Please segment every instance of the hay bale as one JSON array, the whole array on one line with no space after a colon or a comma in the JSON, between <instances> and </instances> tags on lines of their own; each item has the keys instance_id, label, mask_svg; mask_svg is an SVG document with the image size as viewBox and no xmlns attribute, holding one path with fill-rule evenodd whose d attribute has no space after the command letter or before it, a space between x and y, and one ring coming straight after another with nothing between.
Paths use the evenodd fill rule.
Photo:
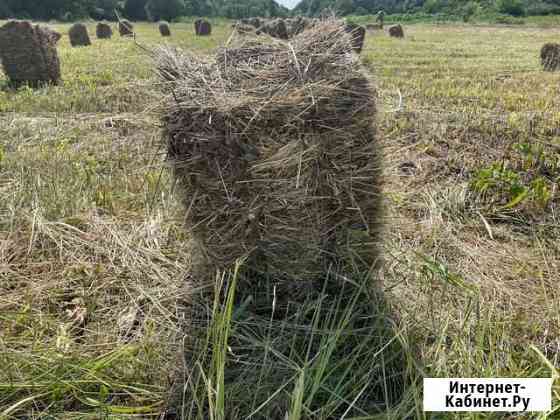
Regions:
<instances>
[{"instance_id":1,"label":"hay bale","mask_svg":"<svg viewBox=\"0 0 560 420\"><path fill-rule=\"evenodd\" d=\"M354 23L347 23L345 26L345 30L350 34L352 38L352 42L353 50L359 54L360 54L363 48L364 39L365 41L366 29L362 26L358 25Z\"/></svg>"},{"instance_id":2,"label":"hay bale","mask_svg":"<svg viewBox=\"0 0 560 420\"><path fill-rule=\"evenodd\" d=\"M158 25L161 36L166 37L172 36L171 35L170 26L168 22L162 21Z\"/></svg>"},{"instance_id":3,"label":"hay bale","mask_svg":"<svg viewBox=\"0 0 560 420\"><path fill-rule=\"evenodd\" d=\"M545 71L553 71L560 70L560 44L554 43L548 43L542 46L540 55L541 59L541 63Z\"/></svg>"},{"instance_id":4,"label":"hay bale","mask_svg":"<svg viewBox=\"0 0 560 420\"><path fill-rule=\"evenodd\" d=\"M61 77L59 60L56 48L56 43L61 37L59 33L43 26L33 25L27 21L10 21L0 28L0 58L5 72L11 82L16 85L26 83L35 86L45 83L58 83Z\"/></svg>"},{"instance_id":5,"label":"hay bale","mask_svg":"<svg viewBox=\"0 0 560 420\"><path fill-rule=\"evenodd\" d=\"M76 23L70 27L69 32L69 36L70 42L73 47L80 46L87 46L91 45L91 43L87 28L84 24L80 23Z\"/></svg>"},{"instance_id":6,"label":"hay bale","mask_svg":"<svg viewBox=\"0 0 560 420\"><path fill-rule=\"evenodd\" d=\"M98 39L110 39L112 36L113 32L111 27L108 23L104 22L99 22L96 27L96 35Z\"/></svg>"},{"instance_id":7,"label":"hay bale","mask_svg":"<svg viewBox=\"0 0 560 420\"><path fill-rule=\"evenodd\" d=\"M280 39L285 40L289 39L289 34L288 29L286 23L284 19L279 18L277 19L271 20L264 23L256 32L258 34L265 33L272 37Z\"/></svg>"},{"instance_id":8,"label":"hay bale","mask_svg":"<svg viewBox=\"0 0 560 420\"><path fill-rule=\"evenodd\" d=\"M401 25L399 24L392 26L389 29L389 34L391 37L404 38L404 31Z\"/></svg>"},{"instance_id":9,"label":"hay bale","mask_svg":"<svg viewBox=\"0 0 560 420\"><path fill-rule=\"evenodd\" d=\"M214 270L232 268L237 259L247 257L245 267L260 280L248 274L239 295L263 292L273 281L277 291L278 307L318 286L333 260L352 254L361 256L358 260L370 268L377 259L377 246L380 221L380 152L374 132L376 110L373 89L352 53L352 38L340 21L328 20L294 38L290 44L278 43L270 45L254 42L224 48L209 62L171 48L159 49L157 69L169 98L162 114L169 158L176 177L184 189L187 228L193 243L192 277L196 283L205 284L214 280ZM359 245L354 241L353 226L362 226Z\"/></svg>"},{"instance_id":10,"label":"hay bale","mask_svg":"<svg viewBox=\"0 0 560 420\"><path fill-rule=\"evenodd\" d=\"M313 21L305 17L297 16L298 17L287 19L285 21L287 26L289 37L292 37L298 35L304 31L304 30L308 29L313 26Z\"/></svg>"},{"instance_id":11,"label":"hay bale","mask_svg":"<svg viewBox=\"0 0 560 420\"><path fill-rule=\"evenodd\" d=\"M130 21L126 20L120 20L118 24L118 27L119 33L121 37L128 36L133 36L134 34L134 26Z\"/></svg>"},{"instance_id":12,"label":"hay bale","mask_svg":"<svg viewBox=\"0 0 560 420\"><path fill-rule=\"evenodd\" d=\"M262 24L261 20L257 17L254 17L250 18L244 18L240 20L240 22L241 24L250 26L254 28L254 29L258 29Z\"/></svg>"},{"instance_id":13,"label":"hay bale","mask_svg":"<svg viewBox=\"0 0 560 420\"><path fill-rule=\"evenodd\" d=\"M211 35L212 28L210 22L207 21L202 19L197 19L194 24L195 28L195 34L199 36L206 36Z\"/></svg>"}]
</instances>

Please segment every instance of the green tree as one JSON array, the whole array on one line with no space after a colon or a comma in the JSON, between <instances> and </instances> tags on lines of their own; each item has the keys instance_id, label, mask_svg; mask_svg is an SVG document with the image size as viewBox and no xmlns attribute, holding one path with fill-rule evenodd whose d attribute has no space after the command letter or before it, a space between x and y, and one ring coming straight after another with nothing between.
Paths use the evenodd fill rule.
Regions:
<instances>
[{"instance_id":1,"label":"green tree","mask_svg":"<svg viewBox=\"0 0 560 420\"><path fill-rule=\"evenodd\" d=\"M126 0L124 4L124 15L128 18L132 20L147 20L146 5L148 0Z\"/></svg>"},{"instance_id":2,"label":"green tree","mask_svg":"<svg viewBox=\"0 0 560 420\"><path fill-rule=\"evenodd\" d=\"M165 20L172 20L177 17L181 16L184 12L185 6L184 0L148 0L146 7L146 11L148 18L154 21Z\"/></svg>"},{"instance_id":3,"label":"green tree","mask_svg":"<svg viewBox=\"0 0 560 420\"><path fill-rule=\"evenodd\" d=\"M525 6L522 0L497 0L496 5L498 10L502 13L509 14L513 16L524 16L526 13Z\"/></svg>"}]
</instances>

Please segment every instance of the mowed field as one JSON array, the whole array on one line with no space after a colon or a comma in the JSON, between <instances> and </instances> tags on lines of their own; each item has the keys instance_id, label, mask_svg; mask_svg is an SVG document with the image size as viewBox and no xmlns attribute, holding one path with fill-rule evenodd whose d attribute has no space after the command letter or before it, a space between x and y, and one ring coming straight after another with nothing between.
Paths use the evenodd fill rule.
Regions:
<instances>
[{"instance_id":1,"label":"mowed field","mask_svg":"<svg viewBox=\"0 0 560 420\"><path fill-rule=\"evenodd\" d=\"M190 263L183 225L184 212L161 146L158 107L161 100L147 50L160 43L169 43L206 55L225 42L231 34L230 22L216 21L212 37L195 37L190 23L172 24L172 38L161 38L155 24L136 24L138 46L130 39L96 40L94 24L88 24L93 46L71 49L67 35L68 25L54 25L64 36L58 45L64 83L51 88L10 90L0 75L0 233L0 418L117 418L157 416L163 407L178 349L176 300L184 291L184 279ZM560 359L560 222L558 216L560 165L560 73L545 73L540 69L539 52L544 42L560 41L560 29L519 26L514 27L421 25L405 26L406 39L392 39L382 32L368 33L362 59L365 70L372 73L378 88L378 139L384 151L384 199L386 204L385 263L378 280L392 314L393 338L406 353L407 387L401 404L378 418L422 418L421 377L556 377ZM500 413L475 416L441 415L432 418L514 418ZM555 381L552 418L560 417L559 382Z\"/></svg>"}]
</instances>

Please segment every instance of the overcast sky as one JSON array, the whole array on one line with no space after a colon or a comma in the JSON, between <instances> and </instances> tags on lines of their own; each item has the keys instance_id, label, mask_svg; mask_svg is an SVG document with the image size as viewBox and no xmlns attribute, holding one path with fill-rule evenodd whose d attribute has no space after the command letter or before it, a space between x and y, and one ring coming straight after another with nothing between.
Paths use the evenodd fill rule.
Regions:
<instances>
[{"instance_id":1,"label":"overcast sky","mask_svg":"<svg viewBox=\"0 0 560 420\"><path fill-rule=\"evenodd\" d=\"M277 2L291 9L296 6L299 2L301 0L277 0Z\"/></svg>"}]
</instances>

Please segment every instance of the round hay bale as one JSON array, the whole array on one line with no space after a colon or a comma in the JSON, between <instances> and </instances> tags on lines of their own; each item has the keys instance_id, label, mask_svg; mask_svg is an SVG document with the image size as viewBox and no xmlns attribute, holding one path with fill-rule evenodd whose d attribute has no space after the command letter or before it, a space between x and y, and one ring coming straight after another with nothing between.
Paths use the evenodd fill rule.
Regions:
<instances>
[{"instance_id":1,"label":"round hay bale","mask_svg":"<svg viewBox=\"0 0 560 420\"><path fill-rule=\"evenodd\" d=\"M389 29L389 35L392 37L400 38L404 38L404 31L401 25L399 24L392 26Z\"/></svg>"},{"instance_id":2,"label":"round hay bale","mask_svg":"<svg viewBox=\"0 0 560 420\"><path fill-rule=\"evenodd\" d=\"M91 43L87 28L84 24L80 23L74 23L69 30L69 36L70 42L73 47L80 46L87 46L91 45Z\"/></svg>"},{"instance_id":3,"label":"round hay bale","mask_svg":"<svg viewBox=\"0 0 560 420\"><path fill-rule=\"evenodd\" d=\"M126 20L120 20L118 24L118 27L119 33L121 37L128 36L133 36L134 34L134 26L130 21Z\"/></svg>"},{"instance_id":4,"label":"round hay bale","mask_svg":"<svg viewBox=\"0 0 560 420\"><path fill-rule=\"evenodd\" d=\"M560 70L560 44L554 43L548 43L542 46L540 55L541 59L541 63L545 71L555 71Z\"/></svg>"},{"instance_id":5,"label":"round hay bale","mask_svg":"<svg viewBox=\"0 0 560 420\"><path fill-rule=\"evenodd\" d=\"M198 36L207 36L211 35L212 28L210 22L207 21L202 19L197 19L194 24L195 28L195 34Z\"/></svg>"},{"instance_id":6,"label":"round hay bale","mask_svg":"<svg viewBox=\"0 0 560 420\"><path fill-rule=\"evenodd\" d=\"M25 83L35 86L45 83L57 84L61 79L60 64L56 47L56 43L60 38L60 34L47 27L32 24L27 21L10 21L0 28L0 60L7 76L13 84L18 85Z\"/></svg>"},{"instance_id":7,"label":"round hay bale","mask_svg":"<svg viewBox=\"0 0 560 420\"><path fill-rule=\"evenodd\" d=\"M358 25L354 23L348 23L345 25L345 29L352 37L352 47L354 51L360 54L363 48L363 44L365 39L366 29L362 26Z\"/></svg>"},{"instance_id":8,"label":"round hay bale","mask_svg":"<svg viewBox=\"0 0 560 420\"><path fill-rule=\"evenodd\" d=\"M164 21L160 21L158 27L159 27L159 31L162 37L167 37L171 36L171 32L169 23Z\"/></svg>"},{"instance_id":9,"label":"round hay bale","mask_svg":"<svg viewBox=\"0 0 560 420\"><path fill-rule=\"evenodd\" d=\"M96 27L96 35L98 39L110 39L112 36L113 32L111 27L108 23L104 22L99 22Z\"/></svg>"}]
</instances>

